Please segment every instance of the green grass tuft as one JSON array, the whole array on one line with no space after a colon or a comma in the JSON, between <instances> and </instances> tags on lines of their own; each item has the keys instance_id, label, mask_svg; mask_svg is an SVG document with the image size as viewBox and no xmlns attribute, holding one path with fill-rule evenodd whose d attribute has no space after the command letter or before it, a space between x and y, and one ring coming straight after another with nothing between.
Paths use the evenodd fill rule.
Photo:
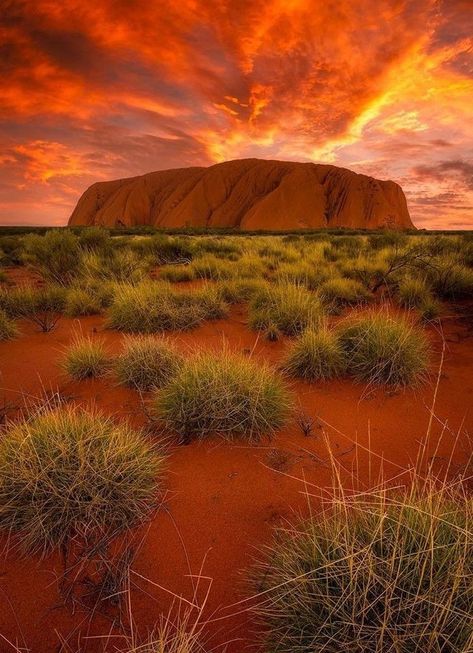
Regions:
<instances>
[{"instance_id":1,"label":"green grass tuft","mask_svg":"<svg viewBox=\"0 0 473 653\"><path fill-rule=\"evenodd\" d=\"M296 335L308 328L317 325L323 317L323 309L318 298L304 287L289 284L270 286L255 294L250 303L249 312L249 323L252 329L266 330L271 325L275 326L286 335Z\"/></svg>"},{"instance_id":2,"label":"green grass tuft","mask_svg":"<svg viewBox=\"0 0 473 653\"><path fill-rule=\"evenodd\" d=\"M340 340L347 356L349 373L359 380L379 384L385 383L393 386L416 385L424 380L428 369L429 355L428 341L423 331L403 318L391 316L384 312L370 312L349 319L339 327Z\"/></svg>"},{"instance_id":3,"label":"green grass tuft","mask_svg":"<svg viewBox=\"0 0 473 653\"><path fill-rule=\"evenodd\" d=\"M282 367L285 372L291 376L311 381L326 380L342 375L346 370L347 365L345 353L336 332L322 328L317 330L307 330L292 344Z\"/></svg>"},{"instance_id":4,"label":"green grass tuft","mask_svg":"<svg viewBox=\"0 0 473 653\"><path fill-rule=\"evenodd\" d=\"M260 598L254 609L264 626L266 637L265 651L269 653L336 653L343 652L384 653L390 651L398 653L467 653L473 640L473 504L467 495L452 489L422 483L403 493L375 492L332 500L321 515L293 530L280 533L255 579Z\"/></svg>"},{"instance_id":5,"label":"green grass tuft","mask_svg":"<svg viewBox=\"0 0 473 653\"><path fill-rule=\"evenodd\" d=\"M9 340L15 338L19 332L13 320L9 318L5 311L0 308L0 341Z\"/></svg>"},{"instance_id":6,"label":"green grass tuft","mask_svg":"<svg viewBox=\"0 0 473 653\"><path fill-rule=\"evenodd\" d=\"M115 361L114 369L120 383L142 391L146 391L163 386L175 376L183 362L183 358L172 343L163 337L145 336L133 336L125 338L125 349Z\"/></svg>"},{"instance_id":7,"label":"green grass tuft","mask_svg":"<svg viewBox=\"0 0 473 653\"><path fill-rule=\"evenodd\" d=\"M67 546L73 537L96 542L132 528L150 517L157 506L157 480L162 473L163 457L142 435L123 423L118 424L98 413L67 407L38 414L26 422L10 424L0 442L0 529L10 535L17 535L25 552L45 554L55 547Z\"/></svg>"},{"instance_id":8,"label":"green grass tuft","mask_svg":"<svg viewBox=\"0 0 473 653\"><path fill-rule=\"evenodd\" d=\"M79 381L89 378L96 378L104 375L110 367L110 359L105 349L103 340L99 339L93 339L89 336L77 336L67 350L61 363L62 367L66 373L74 379Z\"/></svg>"},{"instance_id":9,"label":"green grass tuft","mask_svg":"<svg viewBox=\"0 0 473 653\"><path fill-rule=\"evenodd\" d=\"M155 407L158 415L171 430L179 434L184 441L216 434L229 439L240 437L252 441L259 441L264 434L270 435L284 424L290 403L290 398L280 378L268 368L260 365L242 356L225 351L219 355L211 353L201 353L185 363L175 377L156 394Z\"/></svg>"}]
</instances>

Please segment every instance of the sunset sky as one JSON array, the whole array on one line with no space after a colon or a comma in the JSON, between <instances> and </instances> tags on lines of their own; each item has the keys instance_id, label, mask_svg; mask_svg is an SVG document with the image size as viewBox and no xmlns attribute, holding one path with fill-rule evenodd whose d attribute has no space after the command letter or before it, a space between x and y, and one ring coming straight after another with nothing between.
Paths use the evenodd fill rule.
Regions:
<instances>
[{"instance_id":1,"label":"sunset sky","mask_svg":"<svg viewBox=\"0 0 473 653\"><path fill-rule=\"evenodd\" d=\"M205 165L236 158L255 157L331 163L401 184L406 193L412 217L418 228L473 228L473 0L0 0L0 224L65 224L80 194L94 181L123 177L166 168Z\"/></svg>"}]
</instances>

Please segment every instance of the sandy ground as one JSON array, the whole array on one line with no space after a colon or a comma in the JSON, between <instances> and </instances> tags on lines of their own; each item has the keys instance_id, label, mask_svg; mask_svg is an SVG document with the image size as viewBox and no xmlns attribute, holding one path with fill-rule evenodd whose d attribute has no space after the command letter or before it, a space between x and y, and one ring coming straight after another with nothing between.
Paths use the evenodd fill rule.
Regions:
<instances>
[{"instance_id":1,"label":"sandy ground","mask_svg":"<svg viewBox=\"0 0 473 653\"><path fill-rule=\"evenodd\" d=\"M317 494L331 484L326 441L343 469L344 480L349 485L353 476L363 488L374 484L382 468L385 477L394 478L417 460L422 450L424 461L432 461L439 474L451 458L451 473L461 473L472 446L467 432L473 433L473 335L470 322L457 316L443 319L442 329L429 328L433 351L431 379L422 389L393 392L380 387L371 391L349 379L317 384L290 382L298 408L286 427L271 440L254 447L215 440L170 447L164 505L153 521L136 535L141 544L131 573L131 602L138 635L145 636L160 618L179 603L175 596L202 601L210 583L210 592L203 617L206 649L234 653L259 650L255 642L256 625L251 622L244 603L236 604L249 595L247 573L262 547L271 541L272 529L318 508ZM119 610L100 606L93 612L65 604L56 582L63 566L58 555L42 560L23 558L11 551L0 559L0 652L14 650L6 640L35 653L116 651L124 642L116 635ZM53 332L44 335L29 323L21 323L21 338L0 344L0 402L8 407L47 391L57 391L77 403L96 406L119 419L127 418L137 426L145 425L146 415L136 392L117 386L113 376L79 383L69 381L57 365L64 349L77 331L104 339L111 352L119 351L123 335L104 329L104 318L96 316L75 320L62 318ZM246 308L236 306L228 319L204 324L190 332L170 334L184 352L199 348L220 348L225 345L275 366L288 346L287 339L272 344L246 328ZM429 441L421 448L430 418L434 389L439 375L439 387ZM312 435L304 436L296 420L299 412L313 419ZM194 598L195 577L199 572L203 575ZM439 371L444 341L444 361Z\"/></svg>"}]
</instances>

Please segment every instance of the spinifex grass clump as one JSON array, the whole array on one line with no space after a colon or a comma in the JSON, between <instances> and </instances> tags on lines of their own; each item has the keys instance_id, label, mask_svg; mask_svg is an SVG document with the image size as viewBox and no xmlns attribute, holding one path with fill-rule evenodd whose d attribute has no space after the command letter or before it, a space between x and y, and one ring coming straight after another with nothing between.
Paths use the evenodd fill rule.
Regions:
<instances>
[{"instance_id":1,"label":"spinifex grass clump","mask_svg":"<svg viewBox=\"0 0 473 653\"><path fill-rule=\"evenodd\" d=\"M54 547L68 545L72 538L95 542L131 528L151 516L157 505L157 480L162 472L163 456L142 436L123 423L118 424L98 413L91 413L69 407L63 407L49 412L40 413L27 421L9 425L0 442L0 529L11 535L17 535L25 552L45 554Z\"/></svg>"},{"instance_id":2,"label":"spinifex grass clump","mask_svg":"<svg viewBox=\"0 0 473 653\"><path fill-rule=\"evenodd\" d=\"M363 314L348 320L339 327L339 337L347 357L349 373L359 380L371 383L384 383L396 386L415 385L424 380L428 367L428 342L422 330L414 326L404 318L390 316L384 312L372 312Z\"/></svg>"},{"instance_id":3,"label":"spinifex grass clump","mask_svg":"<svg viewBox=\"0 0 473 653\"><path fill-rule=\"evenodd\" d=\"M289 352L283 364L283 370L289 375L311 381L326 380L339 376L345 372L347 364L345 353L336 332L323 328L305 331L291 346Z\"/></svg>"},{"instance_id":4,"label":"spinifex grass clump","mask_svg":"<svg viewBox=\"0 0 473 653\"><path fill-rule=\"evenodd\" d=\"M194 293L186 293L173 290L170 284L148 282L137 286L125 285L118 286L115 291L113 302L109 308L108 321L110 327L123 331L139 333L150 333L171 330L182 330L192 328L206 319L216 319L226 314L226 306L213 290L204 288Z\"/></svg>"},{"instance_id":5,"label":"spinifex grass clump","mask_svg":"<svg viewBox=\"0 0 473 653\"><path fill-rule=\"evenodd\" d=\"M269 286L256 294L250 302L249 317L250 326L255 329L265 330L271 325L275 326L283 333L287 335L295 335L310 327L315 326L323 316L323 310L319 300L315 295L304 287L290 284Z\"/></svg>"},{"instance_id":6,"label":"spinifex grass clump","mask_svg":"<svg viewBox=\"0 0 473 653\"><path fill-rule=\"evenodd\" d=\"M5 312L0 307L0 341L12 339L18 335L18 330L13 320L11 320Z\"/></svg>"},{"instance_id":7,"label":"spinifex grass clump","mask_svg":"<svg viewBox=\"0 0 473 653\"><path fill-rule=\"evenodd\" d=\"M414 308L421 308L424 303L429 300L432 296L429 288L423 280L419 278L410 277L406 277L400 280L398 291L399 302L403 307L411 309Z\"/></svg>"},{"instance_id":8,"label":"spinifex grass clump","mask_svg":"<svg viewBox=\"0 0 473 653\"><path fill-rule=\"evenodd\" d=\"M335 277L324 282L319 289L319 294L323 301L330 311L337 312L345 306L351 306L372 300L372 294L364 287L362 283L356 280L340 277Z\"/></svg>"},{"instance_id":9,"label":"spinifex grass clump","mask_svg":"<svg viewBox=\"0 0 473 653\"><path fill-rule=\"evenodd\" d=\"M239 355L225 351L219 355L211 353L201 353L186 362L175 377L156 394L155 405L158 415L170 429L178 433L184 441L216 434L231 439L239 436L250 441L259 441L264 434L270 435L284 423L290 403L289 396L278 376L267 368Z\"/></svg>"},{"instance_id":10,"label":"spinifex grass clump","mask_svg":"<svg viewBox=\"0 0 473 653\"><path fill-rule=\"evenodd\" d=\"M385 653L389 651L400 653L464 653L471 650L473 638L473 503L466 495L448 488L422 483L403 493L376 492L333 500L322 514L293 531L282 534L268 556L268 564L261 569L258 586L261 596L255 610L263 621L267 632L266 651L273 653Z\"/></svg>"},{"instance_id":11,"label":"spinifex grass clump","mask_svg":"<svg viewBox=\"0 0 473 653\"><path fill-rule=\"evenodd\" d=\"M99 299L93 296L93 294L84 288L76 287L68 289L65 301L64 313L69 317L75 317L98 314L101 310L101 305Z\"/></svg>"},{"instance_id":12,"label":"spinifex grass clump","mask_svg":"<svg viewBox=\"0 0 473 653\"><path fill-rule=\"evenodd\" d=\"M115 363L115 371L120 383L144 391L163 386L177 373L183 362L182 357L171 342L162 337L146 336L134 336L126 338L124 351L117 359Z\"/></svg>"},{"instance_id":13,"label":"spinifex grass clump","mask_svg":"<svg viewBox=\"0 0 473 653\"><path fill-rule=\"evenodd\" d=\"M62 361L62 367L74 380L82 380L102 376L108 370L110 363L109 355L106 352L103 341L99 339L93 339L89 336L85 337L77 336L67 350Z\"/></svg>"}]
</instances>

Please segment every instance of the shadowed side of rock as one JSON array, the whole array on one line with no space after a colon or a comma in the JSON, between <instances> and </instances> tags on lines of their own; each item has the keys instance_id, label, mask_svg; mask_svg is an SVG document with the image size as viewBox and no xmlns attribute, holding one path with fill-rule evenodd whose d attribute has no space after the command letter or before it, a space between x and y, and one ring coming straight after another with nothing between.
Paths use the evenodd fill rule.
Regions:
<instances>
[{"instance_id":1,"label":"shadowed side of rock","mask_svg":"<svg viewBox=\"0 0 473 653\"><path fill-rule=\"evenodd\" d=\"M251 159L224 162L207 168L195 167L160 171L126 179L95 183L84 192L70 218L69 225L100 225L110 227L150 225L158 227L221 227L250 230L281 230L334 227L377 229L381 228L400 229L413 228L404 194L400 186L391 181L383 181L330 165Z\"/></svg>"}]
</instances>

